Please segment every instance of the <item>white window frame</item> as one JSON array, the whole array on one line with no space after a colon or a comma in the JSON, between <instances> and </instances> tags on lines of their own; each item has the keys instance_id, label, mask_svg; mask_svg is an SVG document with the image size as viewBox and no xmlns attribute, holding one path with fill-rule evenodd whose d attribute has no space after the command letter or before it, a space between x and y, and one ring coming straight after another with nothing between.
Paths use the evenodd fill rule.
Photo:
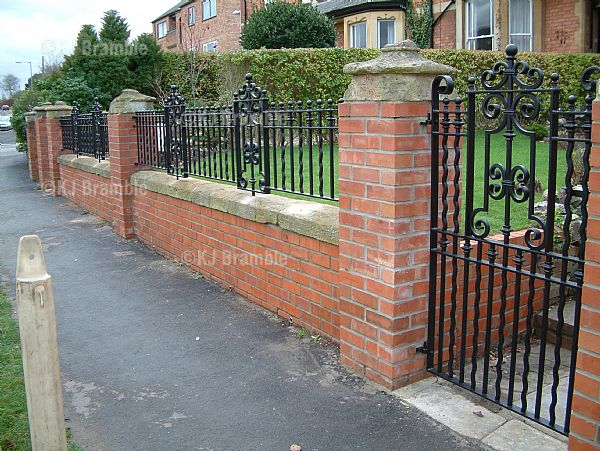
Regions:
<instances>
[{"instance_id":1,"label":"white window frame","mask_svg":"<svg viewBox=\"0 0 600 451\"><path fill-rule=\"evenodd\" d=\"M196 17L195 6L191 6L189 7L188 8L188 26L194 25L196 21Z\"/></svg>"},{"instance_id":2,"label":"white window frame","mask_svg":"<svg viewBox=\"0 0 600 451\"><path fill-rule=\"evenodd\" d=\"M217 53L218 51L218 42L219 41L215 40L203 44L202 49L205 52L212 52ZM209 46L213 46L213 50L209 50L208 48Z\"/></svg>"},{"instance_id":3,"label":"white window frame","mask_svg":"<svg viewBox=\"0 0 600 451\"><path fill-rule=\"evenodd\" d=\"M377 45L380 50L382 48L380 40L381 34L380 24L383 22L393 22L393 30L394 30L392 43L396 43L397 31L397 22L395 18L383 18L377 20Z\"/></svg>"},{"instance_id":4,"label":"white window frame","mask_svg":"<svg viewBox=\"0 0 600 451\"><path fill-rule=\"evenodd\" d=\"M216 0L202 0L202 20L207 20L211 18L216 17L217 13ZM205 14L208 9L208 15ZM208 5L208 8L206 8L206 5Z\"/></svg>"},{"instance_id":5,"label":"white window frame","mask_svg":"<svg viewBox=\"0 0 600 451\"><path fill-rule=\"evenodd\" d=\"M512 13L511 12L512 0L509 0L509 42L512 42L512 36L529 36L529 49L517 49L520 51L533 51L533 34L534 20L533 16L534 10L534 0L529 0L530 16L529 33L512 33L511 26L511 17Z\"/></svg>"},{"instance_id":6,"label":"white window frame","mask_svg":"<svg viewBox=\"0 0 600 451\"><path fill-rule=\"evenodd\" d=\"M167 20L164 20L158 23L157 23L156 27L157 39L161 39L161 38L165 37L168 32ZM161 34L161 30L163 31Z\"/></svg>"},{"instance_id":7,"label":"white window frame","mask_svg":"<svg viewBox=\"0 0 600 451\"><path fill-rule=\"evenodd\" d=\"M486 35L481 35L473 36L474 30L472 30L472 18L474 5L473 0L468 0L466 6L466 48L470 50L474 50L474 44L479 40L491 38L492 42L492 51L494 48L495 41L494 24L494 0L488 0L490 4L490 34Z\"/></svg>"},{"instance_id":8,"label":"white window frame","mask_svg":"<svg viewBox=\"0 0 600 451\"><path fill-rule=\"evenodd\" d=\"M367 22L368 21L365 20L357 22L350 24L349 25L349 44L350 48L363 48L361 47L355 47L354 45L354 41L355 27L364 25L365 31L365 45L364 49L368 47L368 27Z\"/></svg>"}]
</instances>

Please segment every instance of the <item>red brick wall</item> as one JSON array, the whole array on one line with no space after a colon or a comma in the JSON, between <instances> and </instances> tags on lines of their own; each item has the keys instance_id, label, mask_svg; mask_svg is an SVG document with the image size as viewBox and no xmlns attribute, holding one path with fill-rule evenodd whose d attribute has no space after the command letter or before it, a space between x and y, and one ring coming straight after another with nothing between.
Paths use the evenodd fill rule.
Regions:
<instances>
[{"instance_id":1,"label":"red brick wall","mask_svg":"<svg viewBox=\"0 0 600 451\"><path fill-rule=\"evenodd\" d=\"M580 29L580 18L575 15L575 6L576 0L562 0L560 1L545 1L545 8L544 16L545 28L545 34L544 51L551 52L578 52L583 51L582 45L577 34Z\"/></svg>"},{"instance_id":2,"label":"red brick wall","mask_svg":"<svg viewBox=\"0 0 600 451\"><path fill-rule=\"evenodd\" d=\"M166 256L185 263L193 270L211 277L226 287L233 287L235 291L265 308L286 318L292 317L294 321L336 341L339 337L338 294L338 247L270 225L261 224L160 194L136 188L133 201L135 233L140 239Z\"/></svg>"},{"instance_id":3,"label":"red brick wall","mask_svg":"<svg viewBox=\"0 0 600 451\"><path fill-rule=\"evenodd\" d=\"M113 200L111 194L110 179L88 172L70 167L65 165L60 165L61 179L61 195L78 205L110 222L113 220Z\"/></svg>"},{"instance_id":4,"label":"red brick wall","mask_svg":"<svg viewBox=\"0 0 600 451\"><path fill-rule=\"evenodd\" d=\"M434 48L456 48L456 10L448 10L438 22L434 26L433 34ZM437 13L433 15L435 19L441 14Z\"/></svg>"},{"instance_id":5,"label":"red brick wall","mask_svg":"<svg viewBox=\"0 0 600 451\"><path fill-rule=\"evenodd\" d=\"M433 32L433 48L456 48L456 9L453 7L445 12L441 19L435 24ZM433 0L434 19L438 19L441 14L448 4L448 0ZM424 2L429 2L429 0L414 0L413 3L418 8L422 7Z\"/></svg>"}]
</instances>

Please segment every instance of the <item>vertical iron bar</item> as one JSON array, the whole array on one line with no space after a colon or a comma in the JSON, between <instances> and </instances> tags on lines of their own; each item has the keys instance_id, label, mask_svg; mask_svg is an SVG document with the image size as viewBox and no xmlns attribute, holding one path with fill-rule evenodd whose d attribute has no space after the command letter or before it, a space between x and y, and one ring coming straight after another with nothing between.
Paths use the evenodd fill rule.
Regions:
<instances>
[{"instance_id":1,"label":"vertical iron bar","mask_svg":"<svg viewBox=\"0 0 600 451\"><path fill-rule=\"evenodd\" d=\"M330 198L333 199L335 198L335 160L334 137L334 133L335 119L333 107L333 100L328 98L328 108L329 114L328 118L329 138L329 161L330 169L329 173L330 193ZM342 102L341 99L338 104Z\"/></svg>"},{"instance_id":2,"label":"vertical iron bar","mask_svg":"<svg viewBox=\"0 0 600 451\"><path fill-rule=\"evenodd\" d=\"M579 286L574 295L575 309L573 333L573 340L571 348L570 370L567 394L566 412L564 426L565 433L569 433L572 402L578 345L578 337L580 325L581 301L583 277L585 258L585 246L587 239L587 232L589 188L588 183L591 169L590 163L592 121L592 103L595 98L596 88L596 81L590 85L590 91L588 95L585 99L585 110L582 127L584 134L583 171L581 179L582 190L580 207L581 209L581 224L579 228L580 239L577 257L578 261L577 268L574 275L574 279Z\"/></svg>"},{"instance_id":3,"label":"vertical iron bar","mask_svg":"<svg viewBox=\"0 0 600 451\"><path fill-rule=\"evenodd\" d=\"M319 196L322 197L324 196L323 185L323 107L322 100L318 98L317 103L317 119L318 123L317 130L318 160L319 168L318 172L319 188ZM333 166L333 161L329 163ZM330 182L333 184L333 181Z\"/></svg>"},{"instance_id":4,"label":"vertical iron bar","mask_svg":"<svg viewBox=\"0 0 600 451\"><path fill-rule=\"evenodd\" d=\"M430 235L429 241L430 249L429 276L428 321L428 328L427 343L430 350L427 355L427 368L433 368L434 364L434 354L430 351L434 349L435 338L435 317L437 290L436 291L437 277L437 254L434 252L437 247L438 209L439 177L439 168L440 164L439 157L439 94L435 81L432 87L430 120L431 122L431 162ZM442 372L443 338L443 334L441 334L437 344L438 362L438 372ZM321 125L321 115L319 115L319 125ZM443 324L440 324L440 329L443 329ZM440 308L443 310L443 303ZM322 173L320 170L320 178Z\"/></svg>"},{"instance_id":5,"label":"vertical iron bar","mask_svg":"<svg viewBox=\"0 0 600 451\"><path fill-rule=\"evenodd\" d=\"M308 148L309 156L309 192L311 196L314 194L314 171L313 148L313 121L312 100L307 100L307 124L308 134L307 138L309 149Z\"/></svg>"},{"instance_id":6,"label":"vertical iron bar","mask_svg":"<svg viewBox=\"0 0 600 451\"><path fill-rule=\"evenodd\" d=\"M543 298L543 309L541 333L540 352L538 363L538 374L534 417L537 419L540 417L542 400L548 325L549 301L552 275L554 266L552 258L554 235L556 192L557 148L557 143L556 138L558 135L559 118L557 112L560 106L560 92L558 84L559 75L555 73L551 75L550 112L550 142L549 146L548 195L546 221L544 233L544 250L546 258L542 265L545 276Z\"/></svg>"},{"instance_id":7,"label":"vertical iron bar","mask_svg":"<svg viewBox=\"0 0 600 451\"><path fill-rule=\"evenodd\" d=\"M517 351L520 317L520 301L521 277L522 267L524 262L523 251L517 248L516 255L514 258L516 273L515 289L513 315L513 322L511 346L511 356L509 374L509 383L507 403L509 407L513 407L514 389L516 374Z\"/></svg>"},{"instance_id":8,"label":"vertical iron bar","mask_svg":"<svg viewBox=\"0 0 600 451\"><path fill-rule=\"evenodd\" d=\"M265 194L270 194L271 190L271 171L270 154L271 156L269 129L270 124L269 107L269 102L265 91L263 94L262 106L263 116L263 150L261 158L263 173L263 181L262 192ZM259 127L259 134L261 129Z\"/></svg>"}]
</instances>

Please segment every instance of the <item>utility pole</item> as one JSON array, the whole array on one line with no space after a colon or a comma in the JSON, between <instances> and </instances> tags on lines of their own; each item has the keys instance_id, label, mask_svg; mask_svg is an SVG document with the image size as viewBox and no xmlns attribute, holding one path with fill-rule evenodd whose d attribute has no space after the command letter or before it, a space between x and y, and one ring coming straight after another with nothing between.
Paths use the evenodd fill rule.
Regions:
<instances>
[{"instance_id":1,"label":"utility pole","mask_svg":"<svg viewBox=\"0 0 600 451\"><path fill-rule=\"evenodd\" d=\"M33 88L33 79L32 62L30 61L18 61L15 63L20 64L29 64L30 68L30 90L34 89Z\"/></svg>"}]
</instances>

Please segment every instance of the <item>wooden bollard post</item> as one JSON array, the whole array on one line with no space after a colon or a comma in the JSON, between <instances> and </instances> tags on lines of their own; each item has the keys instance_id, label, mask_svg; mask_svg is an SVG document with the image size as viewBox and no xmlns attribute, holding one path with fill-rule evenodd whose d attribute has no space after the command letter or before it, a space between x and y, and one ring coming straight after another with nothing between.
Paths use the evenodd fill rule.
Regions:
<instances>
[{"instance_id":1,"label":"wooden bollard post","mask_svg":"<svg viewBox=\"0 0 600 451\"><path fill-rule=\"evenodd\" d=\"M33 451L49 450L63 451L67 450L59 360L55 313L51 277L47 272L41 242L37 235L23 236L19 242L16 277L17 281L17 304L28 414L31 439Z\"/></svg>"}]
</instances>

